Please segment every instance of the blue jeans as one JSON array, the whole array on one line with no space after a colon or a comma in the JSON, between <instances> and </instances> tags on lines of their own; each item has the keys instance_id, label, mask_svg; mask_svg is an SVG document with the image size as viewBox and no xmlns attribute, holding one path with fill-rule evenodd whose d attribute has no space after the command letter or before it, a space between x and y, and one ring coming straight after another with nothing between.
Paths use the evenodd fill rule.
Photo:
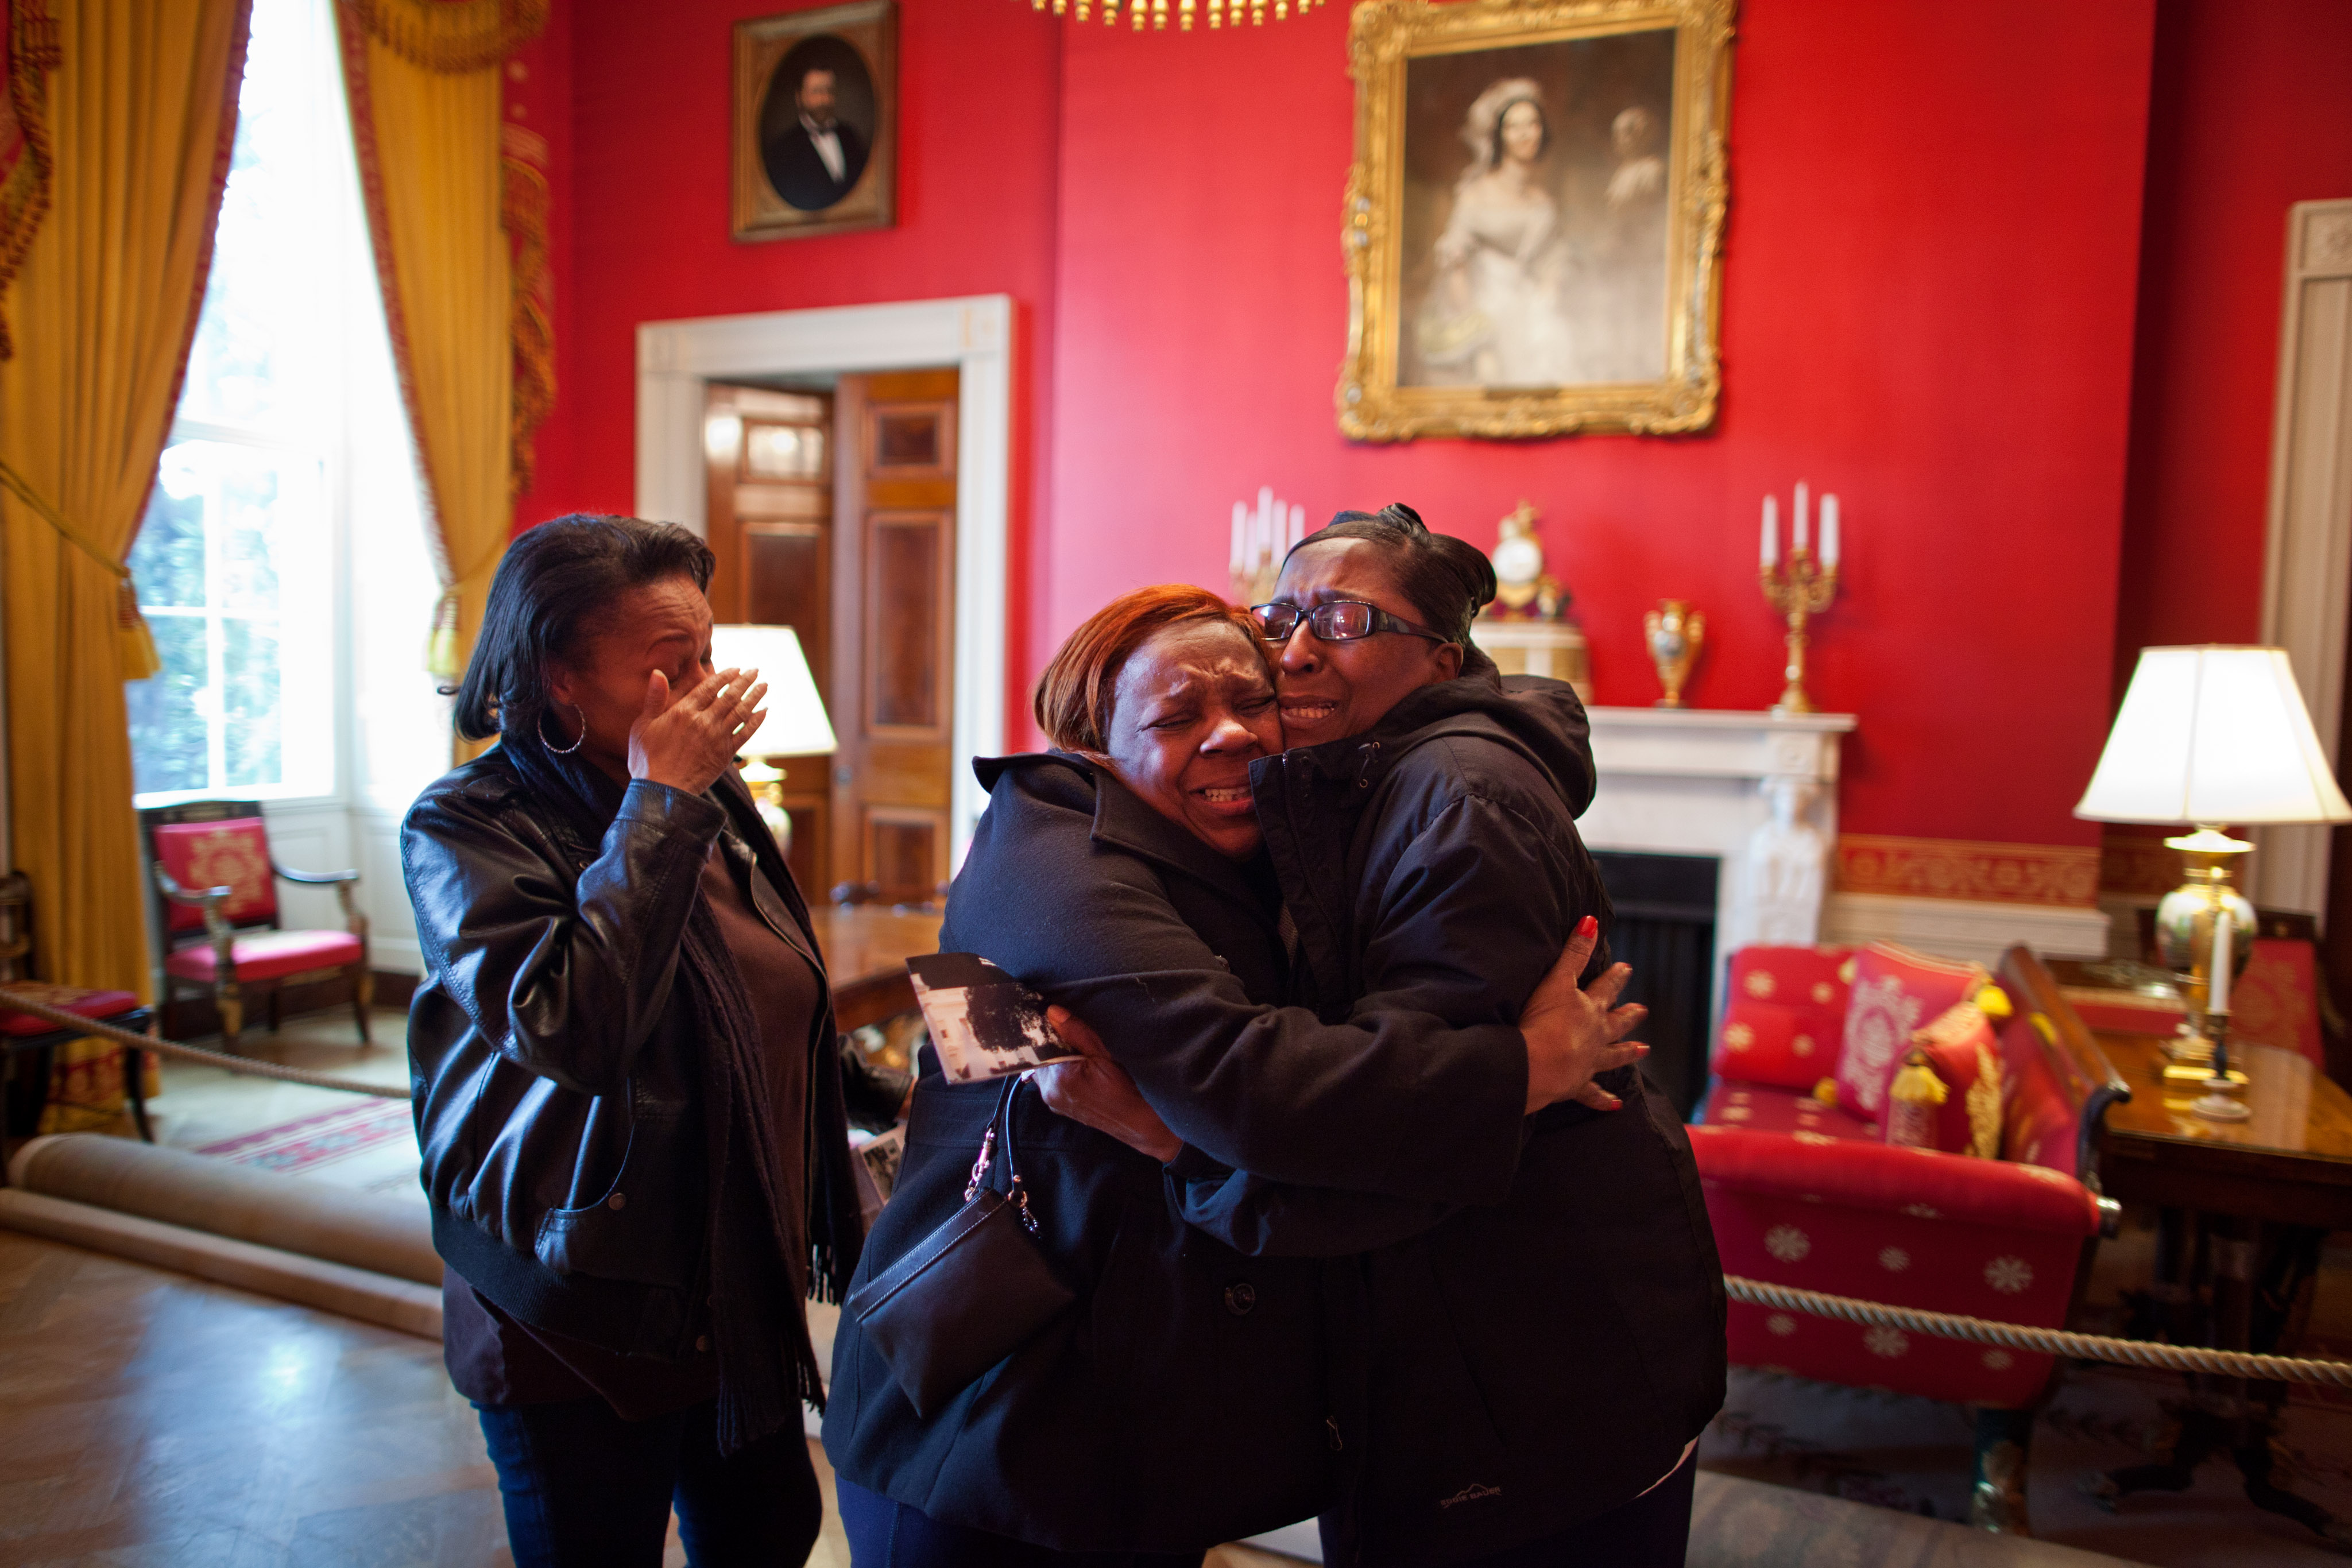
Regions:
<instances>
[{"instance_id":1,"label":"blue jeans","mask_svg":"<svg viewBox=\"0 0 2352 1568\"><path fill-rule=\"evenodd\" d=\"M714 1401L645 1421L625 1422L599 1397L547 1404L477 1407L502 1496L515 1568L656 1568L662 1560L669 1514L675 1505L688 1563L698 1568L803 1563L817 1538L822 1521L822 1497L798 1423L724 1458L717 1452Z\"/></svg>"},{"instance_id":2,"label":"blue jeans","mask_svg":"<svg viewBox=\"0 0 2352 1568\"><path fill-rule=\"evenodd\" d=\"M935 1521L919 1510L864 1488L835 1474L836 1505L850 1545L853 1568L1198 1568L1206 1552L1167 1554L1138 1552L1058 1552L999 1535Z\"/></svg>"}]
</instances>

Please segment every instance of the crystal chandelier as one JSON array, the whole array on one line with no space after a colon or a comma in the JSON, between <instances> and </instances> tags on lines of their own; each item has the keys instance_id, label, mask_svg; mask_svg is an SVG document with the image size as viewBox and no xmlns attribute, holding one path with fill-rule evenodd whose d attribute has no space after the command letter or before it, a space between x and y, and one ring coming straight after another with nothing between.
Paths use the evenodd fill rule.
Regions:
<instances>
[{"instance_id":1,"label":"crystal chandelier","mask_svg":"<svg viewBox=\"0 0 2352 1568\"><path fill-rule=\"evenodd\" d=\"M1117 26L1124 16L1133 30L1143 30L1148 21L1154 29L1164 30L1172 13L1177 18L1180 30L1192 30L1197 14L1205 11L1209 27L1215 30L1228 24L1242 26L1245 13L1251 25L1264 25L1269 7L1267 0L1050 0L1050 8L1055 16L1066 15L1075 5L1075 20L1087 23L1097 8L1106 26ZM1326 0L1273 0L1270 7L1276 20L1286 19L1293 12L1303 15ZM1032 0L1033 8L1041 12L1048 9L1049 0Z\"/></svg>"}]
</instances>

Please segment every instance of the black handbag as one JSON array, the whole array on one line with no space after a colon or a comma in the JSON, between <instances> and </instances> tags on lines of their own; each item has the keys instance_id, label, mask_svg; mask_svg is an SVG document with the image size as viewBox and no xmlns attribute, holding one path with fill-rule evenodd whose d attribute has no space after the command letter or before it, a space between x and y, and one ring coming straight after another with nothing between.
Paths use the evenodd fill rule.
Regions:
<instances>
[{"instance_id":1,"label":"black handbag","mask_svg":"<svg viewBox=\"0 0 2352 1568\"><path fill-rule=\"evenodd\" d=\"M972 1170L963 1207L891 1265L850 1293L844 1304L890 1367L895 1380L920 1416L929 1419L943 1409L953 1397L1016 1350L1075 1300L1075 1292L1057 1277L1034 1239L1037 1225L1013 1160L1011 1106L1023 1078L1009 1079ZM1006 1185L1002 1194L988 1184L1001 1127Z\"/></svg>"}]
</instances>

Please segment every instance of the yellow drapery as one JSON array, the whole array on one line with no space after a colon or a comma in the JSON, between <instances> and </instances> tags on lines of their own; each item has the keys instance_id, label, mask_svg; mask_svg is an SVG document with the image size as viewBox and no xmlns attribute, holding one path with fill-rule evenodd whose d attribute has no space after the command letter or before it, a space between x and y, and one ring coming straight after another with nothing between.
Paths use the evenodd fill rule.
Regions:
<instances>
[{"instance_id":1,"label":"yellow drapery","mask_svg":"<svg viewBox=\"0 0 2352 1568\"><path fill-rule=\"evenodd\" d=\"M546 0L336 0L344 71L370 222L396 362L428 492L431 526L446 591L431 662L443 674L462 668L478 626L490 579L502 556L511 523L514 398L512 266L502 219L500 66L509 51L545 24Z\"/></svg>"},{"instance_id":2,"label":"yellow drapery","mask_svg":"<svg viewBox=\"0 0 2352 1568\"><path fill-rule=\"evenodd\" d=\"M0 495L0 591L5 592L11 814L16 865L32 882L37 963L45 979L150 994L142 889L123 687L119 577L100 554L119 563L133 541L169 428L200 299L233 130L247 36L248 0L52 0L58 62L47 81L46 129L53 166L49 209L23 255L11 303L16 354L0 365L0 454L19 486L42 498L38 510L12 486ZM120 1084L116 1049L87 1041L66 1052L65 1072L102 1094ZM68 539L40 511L54 512L81 542Z\"/></svg>"}]
</instances>

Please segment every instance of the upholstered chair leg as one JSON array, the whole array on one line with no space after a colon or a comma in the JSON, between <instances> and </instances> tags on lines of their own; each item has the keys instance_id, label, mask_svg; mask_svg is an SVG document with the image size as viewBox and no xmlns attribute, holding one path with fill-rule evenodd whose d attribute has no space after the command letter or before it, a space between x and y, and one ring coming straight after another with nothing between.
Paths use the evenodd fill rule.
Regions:
<instances>
[{"instance_id":1,"label":"upholstered chair leg","mask_svg":"<svg viewBox=\"0 0 2352 1568\"><path fill-rule=\"evenodd\" d=\"M269 1032L274 1035L281 1030L283 986L273 984L268 992L268 1014Z\"/></svg>"},{"instance_id":2,"label":"upholstered chair leg","mask_svg":"<svg viewBox=\"0 0 2352 1568\"><path fill-rule=\"evenodd\" d=\"M372 1045L370 1015L374 991L372 970L363 966L357 970L354 979L353 1009L362 1045Z\"/></svg>"},{"instance_id":3,"label":"upholstered chair leg","mask_svg":"<svg viewBox=\"0 0 2352 1568\"><path fill-rule=\"evenodd\" d=\"M1979 1408L1977 1413L1975 1477L1970 1506L1971 1524L1993 1533L2031 1536L2026 1485L2035 1409Z\"/></svg>"},{"instance_id":4,"label":"upholstered chair leg","mask_svg":"<svg viewBox=\"0 0 2352 1568\"><path fill-rule=\"evenodd\" d=\"M137 1048L125 1048L123 1055L124 1084L135 1128L142 1141L152 1144L155 1141L145 1102L144 1090L144 1052Z\"/></svg>"},{"instance_id":5,"label":"upholstered chair leg","mask_svg":"<svg viewBox=\"0 0 2352 1568\"><path fill-rule=\"evenodd\" d=\"M238 1040L244 1025L244 1007L241 988L232 979L216 985L215 995L225 1048L234 1054L238 1049Z\"/></svg>"}]
</instances>

